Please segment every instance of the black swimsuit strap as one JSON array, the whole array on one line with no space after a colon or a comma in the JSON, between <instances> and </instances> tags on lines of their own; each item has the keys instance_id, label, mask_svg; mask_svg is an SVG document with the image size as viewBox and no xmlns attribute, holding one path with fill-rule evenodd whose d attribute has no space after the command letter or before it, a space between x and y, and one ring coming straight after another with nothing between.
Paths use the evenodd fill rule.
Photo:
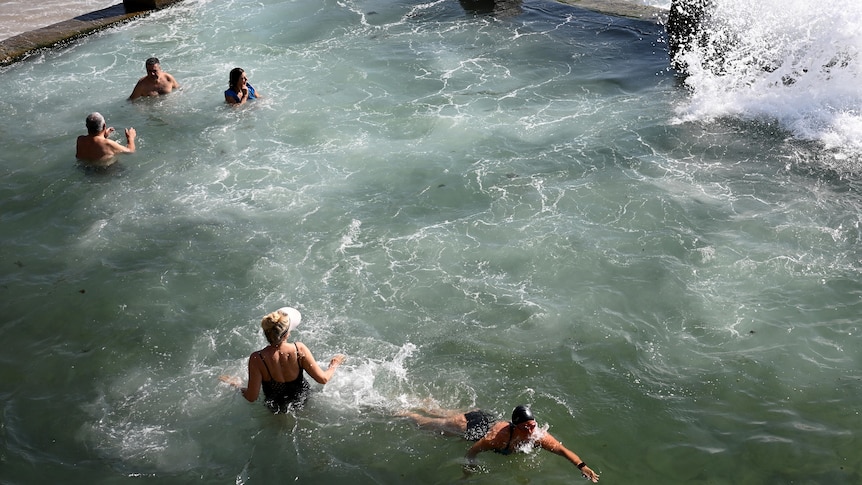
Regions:
<instances>
[{"instance_id":1,"label":"black swimsuit strap","mask_svg":"<svg viewBox=\"0 0 862 485\"><path fill-rule=\"evenodd\" d=\"M509 428L510 436L509 440L504 450L508 452L512 442L514 434L514 430L515 426L514 424L510 422L508 428Z\"/></svg>"},{"instance_id":2,"label":"black swimsuit strap","mask_svg":"<svg viewBox=\"0 0 862 485\"><path fill-rule=\"evenodd\" d=\"M263 363L265 367L270 378L269 380L273 380L272 374L267 365L264 358L263 357L261 351L256 352Z\"/></svg>"},{"instance_id":3,"label":"black swimsuit strap","mask_svg":"<svg viewBox=\"0 0 862 485\"><path fill-rule=\"evenodd\" d=\"M264 365L270 378L269 380L274 380L273 376L267 365L265 360L262 355L261 351L257 351L257 353ZM294 343L297 355L297 361L301 360L301 355L298 349L298 344ZM299 372L301 378L303 368L299 364Z\"/></svg>"}]
</instances>

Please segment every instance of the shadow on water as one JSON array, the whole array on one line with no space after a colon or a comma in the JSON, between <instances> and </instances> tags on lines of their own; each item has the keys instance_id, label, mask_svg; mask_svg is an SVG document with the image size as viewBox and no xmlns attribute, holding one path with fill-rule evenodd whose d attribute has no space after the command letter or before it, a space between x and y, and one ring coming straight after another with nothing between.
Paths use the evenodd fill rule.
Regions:
<instances>
[{"instance_id":1,"label":"shadow on water","mask_svg":"<svg viewBox=\"0 0 862 485\"><path fill-rule=\"evenodd\" d=\"M74 17L74 20L85 21L103 20L128 14L122 2L117 4L100 10Z\"/></svg>"},{"instance_id":2,"label":"shadow on water","mask_svg":"<svg viewBox=\"0 0 862 485\"><path fill-rule=\"evenodd\" d=\"M513 17L522 13L522 0L458 0L464 10L468 13L476 15L486 15L491 14L500 17Z\"/></svg>"}]
</instances>

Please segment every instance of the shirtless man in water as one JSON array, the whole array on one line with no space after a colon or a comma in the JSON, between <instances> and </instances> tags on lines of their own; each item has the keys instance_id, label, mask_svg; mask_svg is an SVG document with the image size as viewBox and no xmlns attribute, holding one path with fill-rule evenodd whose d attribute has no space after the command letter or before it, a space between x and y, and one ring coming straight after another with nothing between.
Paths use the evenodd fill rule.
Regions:
<instances>
[{"instance_id":1,"label":"shirtless man in water","mask_svg":"<svg viewBox=\"0 0 862 485\"><path fill-rule=\"evenodd\" d=\"M116 156L122 153L134 153L136 132L134 128L126 128L125 133L127 140L127 146L122 145L108 138L109 135L115 131L113 127L107 127L104 117L99 112L93 112L86 119L88 134L77 137L76 157L86 165L92 167L106 167L116 162Z\"/></svg>"},{"instance_id":2,"label":"shirtless man in water","mask_svg":"<svg viewBox=\"0 0 862 485\"><path fill-rule=\"evenodd\" d=\"M173 76L166 72L161 70L160 63L157 58L153 57L145 60L145 68L147 75L139 79L128 100L134 100L141 97L157 96L167 94L180 87L178 83Z\"/></svg>"}]
</instances>

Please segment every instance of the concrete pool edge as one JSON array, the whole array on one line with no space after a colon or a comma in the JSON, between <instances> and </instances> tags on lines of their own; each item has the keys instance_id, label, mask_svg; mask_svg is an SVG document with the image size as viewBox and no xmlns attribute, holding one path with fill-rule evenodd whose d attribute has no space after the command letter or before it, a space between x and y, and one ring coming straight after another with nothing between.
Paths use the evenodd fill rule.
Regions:
<instances>
[{"instance_id":1,"label":"concrete pool edge","mask_svg":"<svg viewBox=\"0 0 862 485\"><path fill-rule=\"evenodd\" d=\"M124 0L124 2L99 10L78 16L71 19L17 35L0 41L0 66L5 66L13 64L43 50L65 45L95 32L145 16L155 11L177 3L182 0L154 0L144 1Z\"/></svg>"},{"instance_id":2,"label":"concrete pool edge","mask_svg":"<svg viewBox=\"0 0 862 485\"><path fill-rule=\"evenodd\" d=\"M621 0L554 0L560 3L593 11L612 16L631 18L664 25L668 15L666 10L659 8L645 5L635 4L631 1Z\"/></svg>"}]
</instances>

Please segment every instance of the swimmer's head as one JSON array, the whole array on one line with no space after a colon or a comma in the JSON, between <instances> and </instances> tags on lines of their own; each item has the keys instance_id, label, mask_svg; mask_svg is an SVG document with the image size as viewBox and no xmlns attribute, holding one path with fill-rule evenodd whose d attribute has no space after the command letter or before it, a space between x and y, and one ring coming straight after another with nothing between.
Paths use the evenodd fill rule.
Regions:
<instances>
[{"instance_id":1,"label":"swimmer's head","mask_svg":"<svg viewBox=\"0 0 862 485\"><path fill-rule=\"evenodd\" d=\"M531 411L528 407L523 405L518 405L513 411L511 420L512 424L516 425L530 421L535 419Z\"/></svg>"},{"instance_id":2,"label":"swimmer's head","mask_svg":"<svg viewBox=\"0 0 862 485\"><path fill-rule=\"evenodd\" d=\"M150 57L145 62L145 69L148 75L154 78L157 78L161 69L160 68L160 63L159 59L155 57Z\"/></svg>"},{"instance_id":3,"label":"swimmer's head","mask_svg":"<svg viewBox=\"0 0 862 485\"><path fill-rule=\"evenodd\" d=\"M240 81L240 79L243 75L245 71L241 68L237 67L231 70L229 74L229 88L233 89L237 87Z\"/></svg>"},{"instance_id":4,"label":"swimmer's head","mask_svg":"<svg viewBox=\"0 0 862 485\"><path fill-rule=\"evenodd\" d=\"M99 112L94 112L87 116L85 123L89 134L97 134L101 132L105 129L106 125L105 119Z\"/></svg>"},{"instance_id":5,"label":"swimmer's head","mask_svg":"<svg viewBox=\"0 0 862 485\"><path fill-rule=\"evenodd\" d=\"M286 337L301 321L301 313L293 307L284 307L263 317L261 324L264 334L268 342L272 344L278 343Z\"/></svg>"}]
</instances>

